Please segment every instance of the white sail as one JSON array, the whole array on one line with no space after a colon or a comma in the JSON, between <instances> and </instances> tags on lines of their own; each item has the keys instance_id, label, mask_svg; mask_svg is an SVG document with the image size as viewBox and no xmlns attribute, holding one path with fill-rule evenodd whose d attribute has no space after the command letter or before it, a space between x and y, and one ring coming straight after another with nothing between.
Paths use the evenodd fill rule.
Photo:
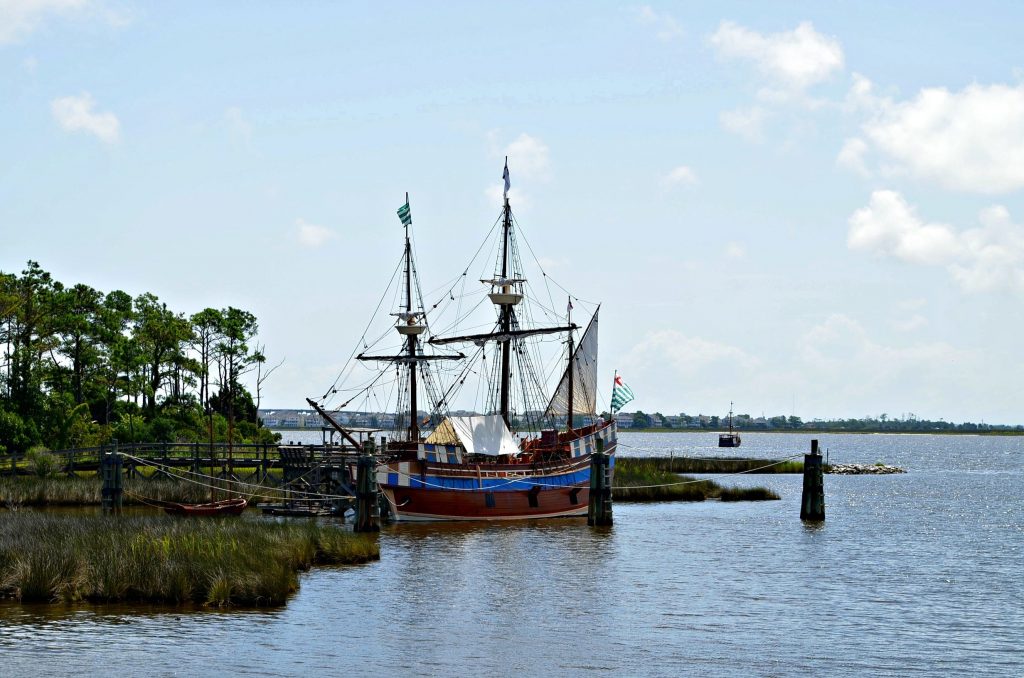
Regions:
<instances>
[{"instance_id":1,"label":"white sail","mask_svg":"<svg viewBox=\"0 0 1024 678\"><path fill-rule=\"evenodd\" d=\"M567 416L569 405L569 370L572 369L572 389L573 415L596 415L598 336L598 315L596 311L573 355L570 365L563 374L558 386L544 414L554 416Z\"/></svg>"},{"instance_id":2,"label":"white sail","mask_svg":"<svg viewBox=\"0 0 1024 678\"><path fill-rule=\"evenodd\" d=\"M492 456L503 455L517 456L520 451L518 444L515 438L507 428L503 419L500 415L487 415L483 416L471 416L451 417L447 419L459 441L469 454L480 454Z\"/></svg>"}]
</instances>

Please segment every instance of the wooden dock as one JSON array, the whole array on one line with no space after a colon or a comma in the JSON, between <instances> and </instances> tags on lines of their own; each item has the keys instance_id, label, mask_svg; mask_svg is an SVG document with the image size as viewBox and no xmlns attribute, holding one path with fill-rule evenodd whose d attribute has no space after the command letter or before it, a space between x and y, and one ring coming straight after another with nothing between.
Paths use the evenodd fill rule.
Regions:
<instances>
[{"instance_id":1,"label":"wooden dock","mask_svg":"<svg viewBox=\"0 0 1024 678\"><path fill-rule=\"evenodd\" d=\"M120 457L124 475L133 479L166 479L222 486L221 481L235 482L250 489L260 486L275 490L286 498L280 503L267 506L268 511L280 515L309 515L342 514L354 502L359 452L354 446L337 444L306 445L282 444L256 444L136 443L53 451L48 453L57 458L58 475L81 478L98 477L102 458L116 449ZM0 457L0 475L30 476L35 472L27 458L9 453Z\"/></svg>"}]
</instances>

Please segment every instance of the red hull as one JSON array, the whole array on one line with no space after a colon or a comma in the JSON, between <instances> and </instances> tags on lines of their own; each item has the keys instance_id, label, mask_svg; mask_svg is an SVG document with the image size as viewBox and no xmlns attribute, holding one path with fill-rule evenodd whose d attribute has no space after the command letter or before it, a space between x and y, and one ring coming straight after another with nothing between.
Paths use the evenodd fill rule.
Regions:
<instances>
[{"instance_id":1,"label":"red hull","mask_svg":"<svg viewBox=\"0 0 1024 678\"><path fill-rule=\"evenodd\" d=\"M247 508L247 500L243 498L237 498L202 504L191 504L169 503L164 506L164 510L172 515L206 517L216 516L239 515Z\"/></svg>"},{"instance_id":2,"label":"red hull","mask_svg":"<svg viewBox=\"0 0 1024 678\"><path fill-rule=\"evenodd\" d=\"M506 520L557 517L586 516L588 507L589 487L553 488L534 493L529 491L501 492L463 492L401 487L385 489L385 494L397 509L398 519L404 521L429 520Z\"/></svg>"},{"instance_id":3,"label":"red hull","mask_svg":"<svg viewBox=\"0 0 1024 678\"><path fill-rule=\"evenodd\" d=\"M614 422L584 429L579 436L562 440L565 451L562 457L529 464L490 463L445 464L420 460L393 461L379 468L378 482L396 520L403 521L472 520L506 520L585 516L588 509L590 481L590 457L597 438L603 439L606 453L614 455L616 445Z\"/></svg>"}]
</instances>

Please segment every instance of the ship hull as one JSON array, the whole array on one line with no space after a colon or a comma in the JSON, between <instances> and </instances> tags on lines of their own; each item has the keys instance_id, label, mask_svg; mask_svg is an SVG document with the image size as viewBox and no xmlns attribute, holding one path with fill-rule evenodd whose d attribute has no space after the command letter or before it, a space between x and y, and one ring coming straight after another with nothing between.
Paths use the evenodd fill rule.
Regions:
<instances>
[{"instance_id":1,"label":"ship hull","mask_svg":"<svg viewBox=\"0 0 1024 678\"><path fill-rule=\"evenodd\" d=\"M720 447L739 447L741 444L741 439L739 434L720 434L718 445Z\"/></svg>"},{"instance_id":2,"label":"ship hull","mask_svg":"<svg viewBox=\"0 0 1024 678\"><path fill-rule=\"evenodd\" d=\"M616 444L614 423L610 422L571 442L565 459L539 465L491 464L439 464L420 461L393 462L379 466L377 480L393 517L397 521L497 521L585 516L588 510L591 458L599 438L604 441L604 451L610 455L613 469Z\"/></svg>"}]
</instances>

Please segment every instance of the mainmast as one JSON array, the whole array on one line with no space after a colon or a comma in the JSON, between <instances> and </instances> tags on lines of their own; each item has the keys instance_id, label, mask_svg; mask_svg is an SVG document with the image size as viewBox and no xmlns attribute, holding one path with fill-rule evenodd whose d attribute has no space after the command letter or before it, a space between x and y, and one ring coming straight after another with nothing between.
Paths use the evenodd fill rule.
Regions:
<instances>
[{"instance_id":1,"label":"mainmast","mask_svg":"<svg viewBox=\"0 0 1024 678\"><path fill-rule=\"evenodd\" d=\"M417 333L410 333L406 335L407 341L407 354L409 358L408 364L410 384L410 411L409 440L416 441L419 437L419 429L417 399L417 363L415 359L416 353ZM415 324L416 317L412 313L411 260L411 247L409 233L410 219L409 223L405 223L405 276L406 300L405 309L407 326ZM406 192L406 205L409 204L408 192Z\"/></svg>"},{"instance_id":2,"label":"mainmast","mask_svg":"<svg viewBox=\"0 0 1024 678\"><path fill-rule=\"evenodd\" d=\"M500 394L500 413L507 427L511 428L509 414L510 363L511 339L501 342L501 371ZM501 271L501 278L503 282L508 282L508 261L509 239L511 225L510 206L506 191L504 199L503 238L503 247ZM507 334L511 330L512 308L512 303L501 303L500 326L502 333ZM503 295L509 295L512 285L506 284L501 287ZM506 174L507 172L507 156L506 158Z\"/></svg>"},{"instance_id":3,"label":"mainmast","mask_svg":"<svg viewBox=\"0 0 1024 678\"><path fill-rule=\"evenodd\" d=\"M568 355L569 357L567 370L568 380L567 430L570 434L573 430L574 390L574 373L575 371L573 363L575 356L573 335L570 330L568 337ZM570 296L567 307L567 321L570 326L572 325L571 319L572 305Z\"/></svg>"},{"instance_id":4,"label":"mainmast","mask_svg":"<svg viewBox=\"0 0 1024 678\"><path fill-rule=\"evenodd\" d=\"M510 183L506 156L504 174L504 201L502 217L502 241L500 253L500 266L496 266L495 277L480 282L489 285L491 290L488 295L492 303L498 307L498 320L493 332L450 337L431 337L428 342L433 345L470 342L480 345L488 340L498 342L500 350L500 378L498 386L497 409L507 427L511 429L510 402L512 353L515 349L513 342L532 336L560 332L569 332L577 327L569 322L568 326L521 328L516 318L515 307L524 300L523 285L526 281L517 265L518 259L513 242L512 219L508 193Z\"/></svg>"}]
</instances>

